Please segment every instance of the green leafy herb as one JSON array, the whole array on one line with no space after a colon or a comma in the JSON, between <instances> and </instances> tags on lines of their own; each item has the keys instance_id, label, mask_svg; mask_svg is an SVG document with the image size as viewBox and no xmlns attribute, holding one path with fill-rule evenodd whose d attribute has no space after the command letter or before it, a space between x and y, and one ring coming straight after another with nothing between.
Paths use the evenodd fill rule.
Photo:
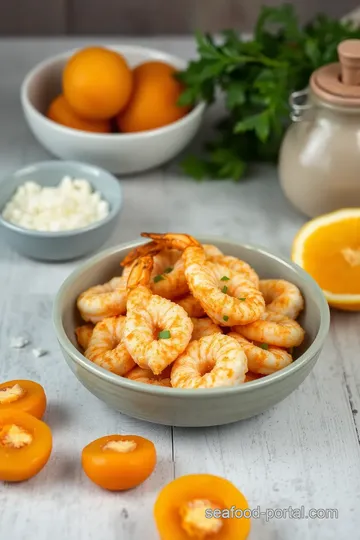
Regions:
<instances>
[{"instance_id":1,"label":"green leafy herb","mask_svg":"<svg viewBox=\"0 0 360 540\"><path fill-rule=\"evenodd\" d=\"M226 294L227 293L228 287L227 286L223 286L223 288L221 290L222 293Z\"/></svg>"},{"instance_id":2,"label":"green leafy herb","mask_svg":"<svg viewBox=\"0 0 360 540\"><path fill-rule=\"evenodd\" d=\"M169 267L165 269L164 272L166 274L168 274L172 272L173 268L174 267Z\"/></svg>"},{"instance_id":3,"label":"green leafy herb","mask_svg":"<svg viewBox=\"0 0 360 540\"><path fill-rule=\"evenodd\" d=\"M164 331L160 331L158 335L158 339L169 339L171 336L171 334L169 330L162 330Z\"/></svg>"},{"instance_id":4,"label":"green leafy herb","mask_svg":"<svg viewBox=\"0 0 360 540\"><path fill-rule=\"evenodd\" d=\"M229 317L226 315L224 315L223 318L224 321L228 321Z\"/></svg>"},{"instance_id":5,"label":"green leafy herb","mask_svg":"<svg viewBox=\"0 0 360 540\"><path fill-rule=\"evenodd\" d=\"M184 172L198 180L209 178L239 180L244 176L252 162L267 161L276 162L281 141L289 122L289 96L293 91L305 88L313 71L322 65L337 61L337 45L344 39L360 39L360 30L351 24L320 15L305 26L301 26L292 5L285 4L279 7L263 7L259 14L253 38L248 41L234 31L224 31L220 40L215 40L210 34L196 33L198 58L188 64L187 69L177 75L186 88L180 99L181 105L193 105L201 99L211 105L218 90L223 94L226 108L226 116L218 123L216 137L206 144L204 156L187 156L182 164Z\"/></svg>"},{"instance_id":6,"label":"green leafy herb","mask_svg":"<svg viewBox=\"0 0 360 540\"><path fill-rule=\"evenodd\" d=\"M244 297L240 297L239 300L242 301L246 301L246 298Z\"/></svg>"},{"instance_id":7,"label":"green leafy herb","mask_svg":"<svg viewBox=\"0 0 360 540\"><path fill-rule=\"evenodd\" d=\"M226 276L223 276L221 279L221 281L228 281L230 278Z\"/></svg>"},{"instance_id":8,"label":"green leafy herb","mask_svg":"<svg viewBox=\"0 0 360 540\"><path fill-rule=\"evenodd\" d=\"M156 275L153 280L154 280L155 284L156 283L160 281L165 279L163 275Z\"/></svg>"},{"instance_id":9,"label":"green leafy herb","mask_svg":"<svg viewBox=\"0 0 360 540\"><path fill-rule=\"evenodd\" d=\"M261 343L260 345L259 343L259 347L265 350L268 350L269 346L269 345L265 343Z\"/></svg>"}]
</instances>

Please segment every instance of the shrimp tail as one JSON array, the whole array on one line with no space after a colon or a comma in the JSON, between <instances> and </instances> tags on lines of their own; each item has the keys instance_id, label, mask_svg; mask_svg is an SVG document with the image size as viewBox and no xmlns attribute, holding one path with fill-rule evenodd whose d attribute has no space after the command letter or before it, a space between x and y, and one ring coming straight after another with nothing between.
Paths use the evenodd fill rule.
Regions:
<instances>
[{"instance_id":1,"label":"shrimp tail","mask_svg":"<svg viewBox=\"0 0 360 540\"><path fill-rule=\"evenodd\" d=\"M152 239L153 241L161 244L166 247L183 251L188 247L193 246L199 246L201 245L196 239L191 236L186 234L174 233L168 233L164 234L158 233L151 233L143 232L140 236Z\"/></svg>"},{"instance_id":2,"label":"shrimp tail","mask_svg":"<svg viewBox=\"0 0 360 540\"><path fill-rule=\"evenodd\" d=\"M138 247L129 252L120 264L123 268L133 263L137 259L143 256L150 255L155 255L161 251L163 247L159 243L155 242L149 242Z\"/></svg>"},{"instance_id":3,"label":"shrimp tail","mask_svg":"<svg viewBox=\"0 0 360 540\"><path fill-rule=\"evenodd\" d=\"M127 288L130 289L136 288L139 285L148 286L150 280L151 274L153 267L153 259L150 255L146 255L136 260L132 268L127 281Z\"/></svg>"}]
</instances>

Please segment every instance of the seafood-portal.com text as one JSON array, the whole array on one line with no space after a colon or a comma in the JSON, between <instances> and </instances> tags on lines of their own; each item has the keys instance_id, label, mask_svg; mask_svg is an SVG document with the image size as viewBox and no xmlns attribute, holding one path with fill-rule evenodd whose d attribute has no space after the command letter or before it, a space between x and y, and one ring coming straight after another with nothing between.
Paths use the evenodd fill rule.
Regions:
<instances>
[{"instance_id":1,"label":"seafood-portal.com text","mask_svg":"<svg viewBox=\"0 0 360 540\"><path fill-rule=\"evenodd\" d=\"M338 519L338 509L311 508L307 509L303 506L297 507L290 506L286 508L269 508L262 510L259 506L254 509L240 509L233 506L231 508L225 509L205 509L205 518L217 518L228 519L237 518L258 519L265 518L265 522L274 519L318 519L322 520L327 519Z\"/></svg>"}]
</instances>

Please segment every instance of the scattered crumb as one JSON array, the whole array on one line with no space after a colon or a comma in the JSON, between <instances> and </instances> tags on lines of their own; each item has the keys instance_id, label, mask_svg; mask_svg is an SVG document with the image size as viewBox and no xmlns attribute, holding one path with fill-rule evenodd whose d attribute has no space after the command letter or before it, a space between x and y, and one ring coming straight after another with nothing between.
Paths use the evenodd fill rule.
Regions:
<instances>
[{"instance_id":1,"label":"scattered crumb","mask_svg":"<svg viewBox=\"0 0 360 540\"><path fill-rule=\"evenodd\" d=\"M39 348L35 348L31 350L33 351L32 352L35 357L38 358L47 354L47 351L43 349Z\"/></svg>"},{"instance_id":2,"label":"scattered crumb","mask_svg":"<svg viewBox=\"0 0 360 540\"><path fill-rule=\"evenodd\" d=\"M19 337L15 337L11 339L10 346L12 348L19 348L17 349L23 348L29 344L29 340L27 338L20 336Z\"/></svg>"}]
</instances>

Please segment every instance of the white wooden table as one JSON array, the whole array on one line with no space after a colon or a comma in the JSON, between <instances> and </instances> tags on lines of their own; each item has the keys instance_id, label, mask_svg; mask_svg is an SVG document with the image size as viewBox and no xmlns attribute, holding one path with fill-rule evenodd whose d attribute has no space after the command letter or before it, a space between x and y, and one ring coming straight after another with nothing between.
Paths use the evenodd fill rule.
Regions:
<instances>
[{"instance_id":1,"label":"white wooden table","mask_svg":"<svg viewBox=\"0 0 360 540\"><path fill-rule=\"evenodd\" d=\"M5 245L0 234L0 375L1 379L26 378L37 380L45 387L49 403L45 419L53 429L54 449L48 466L31 481L17 485L0 485L0 538L15 540L153 540L158 538L152 516L153 503L160 488L176 476L191 473L208 472L226 477L238 486L247 497L251 508L269 509L304 508L305 514L311 509L337 509L339 519L253 519L252 540L334 540L359 537L360 477L359 411L360 405L360 314L332 313L331 333L316 368L302 386L281 404L256 418L230 426L194 430L163 427L137 421L110 410L77 382L62 358L52 329L51 312L54 296L63 279L79 264L44 264L23 259ZM118 229L109 240L108 246L135 238L144 230L221 234L259 244L287 256L295 233L305 220L287 204L280 191L275 170L261 169L249 180L236 184L230 181L197 183L181 176L175 163L160 170L123 180L124 205ZM29 133L22 116L19 100L19 88L22 78L33 65L48 56L91 40L0 40L0 179L9 172L35 161L50 158ZM128 493L112 494L102 491L85 478L80 465L80 450L93 439L111 433L137 434L150 438L156 444L159 460L155 473L144 485ZM155 39L151 40L125 40L132 43L145 43L188 58L195 53L191 39ZM48 355L37 359L32 355L31 346L17 351L8 347L12 336L29 336L33 346L49 350Z\"/></svg>"}]
</instances>

